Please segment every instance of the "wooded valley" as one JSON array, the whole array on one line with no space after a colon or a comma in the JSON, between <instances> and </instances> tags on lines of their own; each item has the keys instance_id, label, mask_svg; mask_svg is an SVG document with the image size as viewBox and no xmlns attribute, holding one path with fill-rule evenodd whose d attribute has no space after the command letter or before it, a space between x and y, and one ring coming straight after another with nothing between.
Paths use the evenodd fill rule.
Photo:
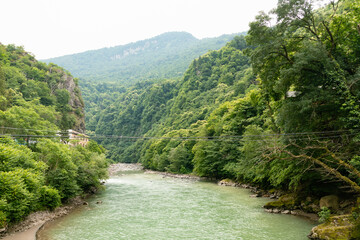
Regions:
<instances>
[{"instance_id":1,"label":"wooded valley","mask_svg":"<svg viewBox=\"0 0 360 240\"><path fill-rule=\"evenodd\" d=\"M141 163L145 168L173 173L194 174L212 179L226 179L253 184L267 190L276 189L297 194L290 208L300 206L308 211L317 213L320 209L311 208L312 201L305 200L309 197L318 201L323 196L334 194L355 202L360 192L360 101L360 2L351 0L332 1L320 8L315 8L311 1L279 1L277 8L270 13L260 13L250 25L248 33L216 39L198 40L186 33L168 33L160 37L122 46L66 56L52 60L79 78L73 78L69 72L52 63L47 64L37 61L20 47L0 45L0 130L4 134L19 134L42 135L68 129L83 130L93 139L88 146L71 148L56 141L36 138L37 144L23 147L10 138L1 138L0 191L4 192L0 199L0 227L19 220L31 211L46 208L53 209L66 199L99 186L99 180L106 177L107 157L111 162ZM360 213L359 207L352 209L353 216ZM359 218L353 217L358 225Z\"/></svg>"}]
</instances>

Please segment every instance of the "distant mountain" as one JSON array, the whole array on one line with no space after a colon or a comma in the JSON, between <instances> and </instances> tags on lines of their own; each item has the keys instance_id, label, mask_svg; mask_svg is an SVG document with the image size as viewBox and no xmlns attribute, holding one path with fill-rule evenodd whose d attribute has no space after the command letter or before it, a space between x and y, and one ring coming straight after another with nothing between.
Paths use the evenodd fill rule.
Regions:
<instances>
[{"instance_id":1,"label":"distant mountain","mask_svg":"<svg viewBox=\"0 0 360 240\"><path fill-rule=\"evenodd\" d=\"M150 39L140 41L119 46L88 51L81 53L43 60L45 63L53 62L69 70L75 76L87 80L101 82L115 82L129 84L142 80L181 77L194 58L198 57L210 50L217 50L221 48L235 36L240 34L223 35L215 38L197 39L189 33L183 32L168 32Z\"/></svg>"}]
</instances>

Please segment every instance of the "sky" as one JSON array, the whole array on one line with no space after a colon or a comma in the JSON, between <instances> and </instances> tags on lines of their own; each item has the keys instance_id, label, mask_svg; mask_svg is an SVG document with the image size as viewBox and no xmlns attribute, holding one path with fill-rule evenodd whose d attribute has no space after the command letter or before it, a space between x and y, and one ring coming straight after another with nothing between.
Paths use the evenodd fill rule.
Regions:
<instances>
[{"instance_id":1,"label":"sky","mask_svg":"<svg viewBox=\"0 0 360 240\"><path fill-rule=\"evenodd\" d=\"M121 45L157 36L165 32L178 31L186 31L198 38L215 37L225 34L237 33L247 31L249 22L253 21L256 15L261 11L267 12L276 6L278 0L100 0L2 0L1 5L0 24L1 22L0 43L5 44L14 44L18 46L24 46L25 50L34 54L37 59L44 59L96 49Z\"/></svg>"}]
</instances>

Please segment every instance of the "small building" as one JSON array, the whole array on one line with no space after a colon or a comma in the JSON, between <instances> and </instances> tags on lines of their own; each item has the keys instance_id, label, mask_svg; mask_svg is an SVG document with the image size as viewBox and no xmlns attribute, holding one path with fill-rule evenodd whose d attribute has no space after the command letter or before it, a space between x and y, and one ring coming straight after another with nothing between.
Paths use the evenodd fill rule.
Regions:
<instances>
[{"instance_id":1,"label":"small building","mask_svg":"<svg viewBox=\"0 0 360 240\"><path fill-rule=\"evenodd\" d=\"M83 133L81 133L71 129L68 129L67 132L68 136L68 140L65 142L69 145L74 146L79 145L83 146L83 147L87 145L89 141L89 136Z\"/></svg>"}]
</instances>

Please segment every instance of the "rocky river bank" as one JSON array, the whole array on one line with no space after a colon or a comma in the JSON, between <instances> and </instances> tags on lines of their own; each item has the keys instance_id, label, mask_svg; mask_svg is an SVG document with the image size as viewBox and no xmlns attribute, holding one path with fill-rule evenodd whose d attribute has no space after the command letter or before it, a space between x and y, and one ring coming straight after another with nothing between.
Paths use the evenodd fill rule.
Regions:
<instances>
[{"instance_id":1,"label":"rocky river bank","mask_svg":"<svg viewBox=\"0 0 360 240\"><path fill-rule=\"evenodd\" d=\"M12 226L5 230L0 233L0 239L7 240L35 240L37 230L46 222L51 221L57 218L67 215L77 207L86 204L86 201L80 197L76 197L70 201L66 205L59 207L53 211L41 211L32 213L19 223ZM132 164L118 163L110 165L108 170L110 176L115 175L120 172L133 171L140 171L144 168L139 164Z\"/></svg>"},{"instance_id":2,"label":"rocky river bank","mask_svg":"<svg viewBox=\"0 0 360 240\"><path fill-rule=\"evenodd\" d=\"M318 215L314 212L311 213L301 210L301 202L296 205L296 196L279 190L275 190L265 191L257 187L251 185L238 183L229 179L225 179L218 182L218 185L244 188L248 189L253 193L248 197L264 197L274 200L264 205L265 211L272 213L277 213L297 215L308 218L314 221L318 221ZM69 202L68 204L58 208L54 211L48 211L36 212L29 215L25 220L18 224L13 226L0 236L5 240L32 240L36 239L36 232L45 222L50 221L62 216L66 215L78 206L86 204L83 198L78 197ZM207 180L191 174L176 174L146 170L144 170L141 164L133 164L117 163L111 165L108 170L110 176L122 175L122 173L129 172L143 171L147 174L158 174L164 177L186 179L198 181L199 180ZM316 239L326 239L321 237L324 227L320 229L315 227L309 237ZM332 223L336 222L335 225L339 225L336 217ZM338 205L343 207L344 203L338 201ZM308 201L307 206L314 201ZM316 209L320 209L319 205ZM350 203L346 206L349 207Z\"/></svg>"},{"instance_id":3,"label":"rocky river bank","mask_svg":"<svg viewBox=\"0 0 360 240\"><path fill-rule=\"evenodd\" d=\"M141 164L135 164L121 163L117 163L115 164L111 164L108 169L109 175L110 176L114 176L121 172L136 171L140 171L144 170L144 169Z\"/></svg>"},{"instance_id":4,"label":"rocky river bank","mask_svg":"<svg viewBox=\"0 0 360 240\"><path fill-rule=\"evenodd\" d=\"M36 233L42 226L45 222L50 221L68 214L72 211L78 206L83 205L84 201L81 197L76 197L70 201L65 205L57 208L53 211L40 211L32 213L26 217L23 221L10 227L4 232L0 234L0 239L7 240L36 240Z\"/></svg>"}]
</instances>

